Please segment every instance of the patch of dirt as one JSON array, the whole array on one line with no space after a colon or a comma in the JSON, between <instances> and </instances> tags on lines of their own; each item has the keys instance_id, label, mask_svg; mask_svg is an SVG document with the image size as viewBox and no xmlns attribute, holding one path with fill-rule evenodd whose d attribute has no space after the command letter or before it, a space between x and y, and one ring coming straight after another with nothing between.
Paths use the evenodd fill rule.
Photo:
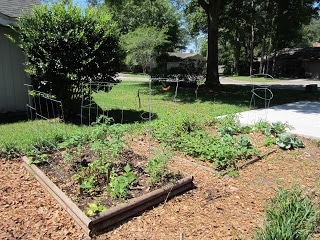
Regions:
<instances>
[{"instance_id":1,"label":"patch of dirt","mask_svg":"<svg viewBox=\"0 0 320 240\"><path fill-rule=\"evenodd\" d=\"M320 148L316 146L315 141L300 137L305 144L305 148L284 151L279 149L265 157L239 171L239 175L233 179L227 175L223 176L207 169L210 164L199 162L187 156L177 155L169 165L193 176L196 188L173 198L120 224L115 226L95 239L164 239L252 239L254 230L263 223L264 211L264 206L267 200L273 197L277 188L299 186L319 204L320 200ZM87 239L81 228L77 226L72 219L22 166L20 159L10 160L1 159L0 164L0 199L1 203L0 208L2 219L0 223L0 239ZM140 139L133 143L131 148L141 154L148 152L149 144ZM267 152L271 149L262 149L262 154ZM320 240L320 232L314 237Z\"/></svg>"}]
</instances>

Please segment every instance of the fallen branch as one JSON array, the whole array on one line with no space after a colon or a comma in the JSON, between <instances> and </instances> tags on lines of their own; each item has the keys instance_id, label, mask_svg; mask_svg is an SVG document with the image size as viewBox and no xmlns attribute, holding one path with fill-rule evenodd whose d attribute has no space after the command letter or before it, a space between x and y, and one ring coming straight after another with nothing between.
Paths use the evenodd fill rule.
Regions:
<instances>
[{"instance_id":1,"label":"fallen branch","mask_svg":"<svg viewBox=\"0 0 320 240\"><path fill-rule=\"evenodd\" d=\"M277 149L272 149L272 150L268 152L263 155L260 155L255 158L250 160L246 162L237 168L240 169L241 169L260 160L265 157L268 156L273 153L276 152Z\"/></svg>"}]
</instances>

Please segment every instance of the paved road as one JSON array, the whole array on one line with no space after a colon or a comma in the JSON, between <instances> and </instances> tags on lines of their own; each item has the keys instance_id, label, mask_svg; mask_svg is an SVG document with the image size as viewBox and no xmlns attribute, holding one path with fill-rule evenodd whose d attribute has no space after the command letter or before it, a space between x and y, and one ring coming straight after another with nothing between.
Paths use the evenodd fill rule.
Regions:
<instances>
[{"instance_id":1,"label":"paved road","mask_svg":"<svg viewBox=\"0 0 320 240\"><path fill-rule=\"evenodd\" d=\"M264 83L254 82L250 82L235 80L225 77L220 77L220 83L223 85L231 84L244 85L253 85L251 84L259 85L263 84L264 85L269 85L273 88L284 89L288 89L305 90L305 85L316 84L320 89L320 80L304 79L283 80L279 81L272 81ZM126 76L120 74L118 78L122 80L139 81L149 81L149 78L137 77L124 77Z\"/></svg>"},{"instance_id":2,"label":"paved road","mask_svg":"<svg viewBox=\"0 0 320 240\"><path fill-rule=\"evenodd\" d=\"M254 82L239 81L235 80L225 77L220 77L220 80L221 84L231 84L246 85L250 85L254 84L259 85L270 85L272 89L273 88L280 89L290 89L301 90L305 90L305 86L307 85L316 84L320 89L320 80L308 79L296 79L288 80L272 81L264 83Z\"/></svg>"}]
</instances>

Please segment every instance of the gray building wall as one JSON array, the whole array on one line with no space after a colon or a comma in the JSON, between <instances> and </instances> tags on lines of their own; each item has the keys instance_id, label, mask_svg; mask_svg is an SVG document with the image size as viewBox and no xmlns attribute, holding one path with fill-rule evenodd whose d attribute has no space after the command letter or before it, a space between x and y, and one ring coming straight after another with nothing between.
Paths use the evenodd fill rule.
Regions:
<instances>
[{"instance_id":1,"label":"gray building wall","mask_svg":"<svg viewBox=\"0 0 320 240\"><path fill-rule=\"evenodd\" d=\"M14 43L4 34L15 35L14 31L8 27L0 26L0 113L22 111L26 111L26 105L28 101L27 90L24 84L31 82L27 74L24 70L25 57L21 49Z\"/></svg>"}]
</instances>

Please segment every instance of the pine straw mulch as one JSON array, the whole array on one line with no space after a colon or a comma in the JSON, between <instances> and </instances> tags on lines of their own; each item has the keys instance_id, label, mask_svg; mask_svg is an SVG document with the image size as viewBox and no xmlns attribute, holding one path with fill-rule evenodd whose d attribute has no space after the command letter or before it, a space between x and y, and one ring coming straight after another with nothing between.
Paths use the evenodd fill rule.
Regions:
<instances>
[{"instance_id":1,"label":"pine straw mulch","mask_svg":"<svg viewBox=\"0 0 320 240\"><path fill-rule=\"evenodd\" d=\"M234 178L221 176L200 166L197 162L190 158L183 156L176 157L170 165L194 176L194 181L196 188L163 203L110 229L96 239L202 239L252 239L255 228L262 225L266 200L274 196L276 189L280 187L300 186L304 191L312 196L319 205L320 199L320 148L316 146L315 141L302 138L307 148L284 151L279 149L275 152L241 170L238 177ZM80 227L76 225L74 221L24 168L21 164L21 159L7 160L1 158L0 163L0 213L2 217L0 224L0 239L88 239ZM138 140L133 148L141 150L145 149L147 144ZM314 237L320 240L320 233Z\"/></svg>"}]
</instances>

